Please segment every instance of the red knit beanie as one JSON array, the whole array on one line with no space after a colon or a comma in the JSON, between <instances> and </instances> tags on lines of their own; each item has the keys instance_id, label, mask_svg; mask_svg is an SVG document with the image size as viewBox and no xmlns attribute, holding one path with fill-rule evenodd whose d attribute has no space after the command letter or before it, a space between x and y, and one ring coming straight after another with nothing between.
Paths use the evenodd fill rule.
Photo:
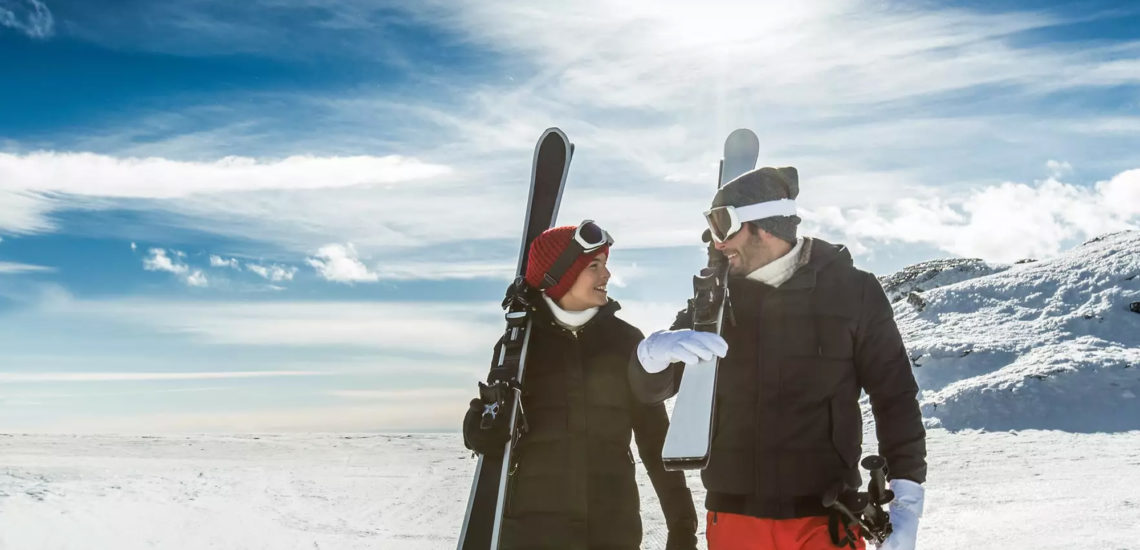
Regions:
<instances>
[{"instance_id":1,"label":"red knit beanie","mask_svg":"<svg viewBox=\"0 0 1140 550\"><path fill-rule=\"evenodd\" d=\"M577 226L563 226L547 230L533 240L530 247L525 277L527 284L536 289L540 289L545 275L565 249L570 245ZM608 254L610 246L606 245L599 249L580 255L561 277L556 285L544 290L551 299L556 301L566 294L573 285L581 271L585 269L596 256L603 253Z\"/></svg>"}]
</instances>

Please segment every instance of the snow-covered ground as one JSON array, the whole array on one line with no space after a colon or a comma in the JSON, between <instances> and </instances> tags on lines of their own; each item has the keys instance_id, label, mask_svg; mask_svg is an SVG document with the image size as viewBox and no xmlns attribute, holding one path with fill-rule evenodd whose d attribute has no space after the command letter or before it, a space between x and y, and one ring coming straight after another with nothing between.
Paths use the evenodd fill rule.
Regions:
<instances>
[{"instance_id":1,"label":"snow-covered ground","mask_svg":"<svg viewBox=\"0 0 1140 550\"><path fill-rule=\"evenodd\" d=\"M0 435L0 548L7 550L40 549L305 549L453 549L475 461L463 450L460 436L451 434L373 435L129 436ZM931 430L927 510L920 536L920 549L1137 549L1140 541L1140 432L1093 434L1040 431L978 433ZM664 547L664 525L644 472L640 476L646 525L645 549ZM704 494L696 478L689 482L699 500Z\"/></svg>"},{"instance_id":2,"label":"snow-covered ground","mask_svg":"<svg viewBox=\"0 0 1140 550\"><path fill-rule=\"evenodd\" d=\"M883 279L914 363L929 433L928 499L918 547L925 549L1140 549L1140 315L1129 308L1140 299L1140 231L1103 236L1050 260L999 266L971 260L928 261ZM93 436L0 434L0 550L49 549L444 549L454 547L475 463L456 434L381 435ZM646 519L645 548L662 548L666 539L661 514L642 471L643 514ZM704 492L695 473L689 479L699 506ZM867 432L867 452L874 451L873 433Z\"/></svg>"}]
</instances>

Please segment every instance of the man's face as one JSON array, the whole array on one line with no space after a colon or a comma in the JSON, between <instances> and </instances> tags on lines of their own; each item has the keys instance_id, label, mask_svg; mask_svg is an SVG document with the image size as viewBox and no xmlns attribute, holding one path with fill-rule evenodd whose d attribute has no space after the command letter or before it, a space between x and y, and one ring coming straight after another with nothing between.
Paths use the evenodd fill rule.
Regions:
<instances>
[{"instance_id":1,"label":"man's face","mask_svg":"<svg viewBox=\"0 0 1140 550\"><path fill-rule=\"evenodd\" d=\"M762 230L755 231L746 225L724 242L714 244L716 249L724 253L728 260L731 275L745 276L776 259L780 257L780 251L775 250L770 241L777 238L769 235Z\"/></svg>"}]
</instances>

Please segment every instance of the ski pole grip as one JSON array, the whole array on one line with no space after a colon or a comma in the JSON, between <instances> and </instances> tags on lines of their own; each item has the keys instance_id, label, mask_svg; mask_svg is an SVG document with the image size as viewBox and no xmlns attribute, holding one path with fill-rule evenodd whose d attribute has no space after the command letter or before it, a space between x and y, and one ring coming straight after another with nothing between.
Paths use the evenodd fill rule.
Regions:
<instances>
[{"instance_id":1,"label":"ski pole grip","mask_svg":"<svg viewBox=\"0 0 1140 550\"><path fill-rule=\"evenodd\" d=\"M886 461L883 457L876 455L871 455L864 458L861 463L862 467L869 471L870 481L868 488L868 492L873 503L878 504L883 504L891 499L884 499L887 493L885 476L887 466Z\"/></svg>"}]
</instances>

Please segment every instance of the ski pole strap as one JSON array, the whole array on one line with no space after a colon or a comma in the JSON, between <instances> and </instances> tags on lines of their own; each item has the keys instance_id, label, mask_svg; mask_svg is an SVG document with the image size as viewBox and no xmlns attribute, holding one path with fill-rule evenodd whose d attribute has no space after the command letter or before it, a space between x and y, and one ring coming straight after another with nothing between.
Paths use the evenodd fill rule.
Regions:
<instances>
[{"instance_id":1,"label":"ski pole strap","mask_svg":"<svg viewBox=\"0 0 1140 550\"><path fill-rule=\"evenodd\" d=\"M828 515L828 529L831 540L834 545L841 548L848 547L854 550L856 549L855 541L856 537L850 528L843 514L833 509ZM842 528L843 533L840 533L840 528Z\"/></svg>"}]
</instances>

